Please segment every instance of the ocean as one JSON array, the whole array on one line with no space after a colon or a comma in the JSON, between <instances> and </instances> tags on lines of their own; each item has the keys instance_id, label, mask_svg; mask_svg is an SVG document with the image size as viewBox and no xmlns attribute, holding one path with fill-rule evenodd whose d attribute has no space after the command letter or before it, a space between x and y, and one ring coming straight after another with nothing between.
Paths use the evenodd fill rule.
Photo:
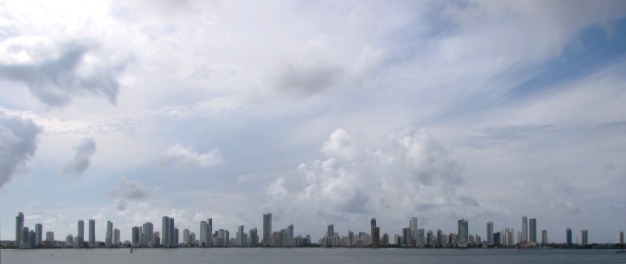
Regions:
<instances>
[{"instance_id":1,"label":"ocean","mask_svg":"<svg viewBox=\"0 0 626 264\"><path fill-rule=\"evenodd\" d=\"M26 250L2 249L0 259L2 263L9 264L28 263L65 264L78 264L89 263L93 264L126 263L130 264L209 263L252 263L285 264L304 263L308 264L325 263L343 263L348 264L385 263L389 264L396 263L462 263L466 264L507 263L626 263L626 253L618 254L616 250L600 249L569 250L565 249L528 249L524 250L508 249L400 249L390 248L386 249L304 248L283 249L279 248L200 248L155 249L140 248L130 253L129 249L46 249Z\"/></svg>"}]
</instances>

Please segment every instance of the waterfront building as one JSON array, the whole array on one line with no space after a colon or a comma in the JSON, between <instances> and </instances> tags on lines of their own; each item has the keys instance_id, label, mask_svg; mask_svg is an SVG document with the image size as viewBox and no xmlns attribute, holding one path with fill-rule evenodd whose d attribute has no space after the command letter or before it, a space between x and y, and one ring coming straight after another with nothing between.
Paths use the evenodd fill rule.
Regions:
<instances>
[{"instance_id":1,"label":"waterfront building","mask_svg":"<svg viewBox=\"0 0 626 264\"><path fill-rule=\"evenodd\" d=\"M619 231L617 234L617 244L622 245L624 244L624 235L623 231Z\"/></svg>"},{"instance_id":2,"label":"waterfront building","mask_svg":"<svg viewBox=\"0 0 626 264\"><path fill-rule=\"evenodd\" d=\"M374 247L379 247L380 243L380 231L379 227L377 227L375 218L372 218L370 222L371 224L371 232L372 242L371 246Z\"/></svg>"},{"instance_id":3,"label":"waterfront building","mask_svg":"<svg viewBox=\"0 0 626 264\"><path fill-rule=\"evenodd\" d=\"M411 235L410 240L411 246L415 247L417 244L417 237L418 223L418 219L417 217L413 217L410 219L409 226L411 230Z\"/></svg>"},{"instance_id":4,"label":"waterfront building","mask_svg":"<svg viewBox=\"0 0 626 264\"><path fill-rule=\"evenodd\" d=\"M109 248L112 247L113 243L113 224L111 221L107 221L107 226L105 240L105 247Z\"/></svg>"},{"instance_id":5,"label":"waterfront building","mask_svg":"<svg viewBox=\"0 0 626 264\"><path fill-rule=\"evenodd\" d=\"M572 245L572 232L571 228L567 228L566 231L566 245L567 247L571 247Z\"/></svg>"},{"instance_id":6,"label":"waterfront building","mask_svg":"<svg viewBox=\"0 0 626 264\"><path fill-rule=\"evenodd\" d=\"M168 216L163 216L162 219L162 224L161 241L162 247L170 247L170 243L169 242L171 239L172 234L170 232L169 225L170 221Z\"/></svg>"},{"instance_id":7,"label":"waterfront building","mask_svg":"<svg viewBox=\"0 0 626 264\"><path fill-rule=\"evenodd\" d=\"M487 240L487 245L489 246L493 246L494 244L494 226L492 221L488 221L490 222L487 222L487 232L486 236Z\"/></svg>"},{"instance_id":8,"label":"waterfront building","mask_svg":"<svg viewBox=\"0 0 626 264\"><path fill-rule=\"evenodd\" d=\"M76 243L75 247L79 248L83 248L84 238L84 221L79 219L77 227L78 228L77 232L77 236L75 238Z\"/></svg>"},{"instance_id":9,"label":"waterfront building","mask_svg":"<svg viewBox=\"0 0 626 264\"><path fill-rule=\"evenodd\" d=\"M522 245L526 244L528 241L528 218L525 216L522 217L522 222L521 235L519 239L519 244Z\"/></svg>"},{"instance_id":10,"label":"waterfront building","mask_svg":"<svg viewBox=\"0 0 626 264\"><path fill-rule=\"evenodd\" d=\"M259 238L257 228L253 228L249 230L249 234L248 238L249 240L248 245L251 247L257 247L259 243Z\"/></svg>"},{"instance_id":11,"label":"waterfront building","mask_svg":"<svg viewBox=\"0 0 626 264\"><path fill-rule=\"evenodd\" d=\"M94 248L96 247L95 232L95 220L93 219L89 219L89 234L88 243L90 248Z\"/></svg>"},{"instance_id":12,"label":"waterfront building","mask_svg":"<svg viewBox=\"0 0 626 264\"><path fill-rule=\"evenodd\" d=\"M73 247L74 243L74 237L70 234L66 236L65 245L65 247Z\"/></svg>"},{"instance_id":13,"label":"waterfront building","mask_svg":"<svg viewBox=\"0 0 626 264\"><path fill-rule=\"evenodd\" d=\"M537 244L537 225L536 218L530 218L529 221L529 235L528 233L529 240L528 242L535 244Z\"/></svg>"},{"instance_id":14,"label":"waterfront building","mask_svg":"<svg viewBox=\"0 0 626 264\"><path fill-rule=\"evenodd\" d=\"M211 247L213 245L213 241L212 236L213 235L212 230L212 218L208 218L207 221L207 230L206 228L207 236L207 247Z\"/></svg>"},{"instance_id":15,"label":"waterfront building","mask_svg":"<svg viewBox=\"0 0 626 264\"><path fill-rule=\"evenodd\" d=\"M113 238L113 244L115 247L119 247L121 245L120 236L120 230L116 228L114 229Z\"/></svg>"},{"instance_id":16,"label":"waterfront building","mask_svg":"<svg viewBox=\"0 0 626 264\"><path fill-rule=\"evenodd\" d=\"M184 229L183 232L183 244L186 246L191 244L190 231L188 229Z\"/></svg>"},{"instance_id":17,"label":"waterfront building","mask_svg":"<svg viewBox=\"0 0 626 264\"><path fill-rule=\"evenodd\" d=\"M267 247L271 246L270 239L271 241L272 227L272 215L273 214L269 213L263 215L263 246Z\"/></svg>"},{"instance_id":18,"label":"waterfront building","mask_svg":"<svg viewBox=\"0 0 626 264\"><path fill-rule=\"evenodd\" d=\"M424 247L425 245L425 230L421 228L420 227L417 231L416 242L416 246L419 247Z\"/></svg>"},{"instance_id":19,"label":"waterfront building","mask_svg":"<svg viewBox=\"0 0 626 264\"><path fill-rule=\"evenodd\" d=\"M138 247L140 244L140 234L141 232L139 227L137 226L133 226L131 230L131 245L134 247Z\"/></svg>"},{"instance_id":20,"label":"waterfront building","mask_svg":"<svg viewBox=\"0 0 626 264\"><path fill-rule=\"evenodd\" d=\"M411 232L412 234L410 226L402 229L402 241L401 246L403 247L407 247L411 245L411 239L412 237Z\"/></svg>"},{"instance_id":21,"label":"waterfront building","mask_svg":"<svg viewBox=\"0 0 626 264\"><path fill-rule=\"evenodd\" d=\"M582 229L579 234L579 244L581 247L585 247L588 243L588 233L587 229Z\"/></svg>"},{"instance_id":22,"label":"waterfront building","mask_svg":"<svg viewBox=\"0 0 626 264\"><path fill-rule=\"evenodd\" d=\"M246 243L245 242L245 237L244 226L242 225L238 227L238 231L236 233L235 242L237 247L244 247Z\"/></svg>"},{"instance_id":23,"label":"waterfront building","mask_svg":"<svg viewBox=\"0 0 626 264\"><path fill-rule=\"evenodd\" d=\"M457 246L461 248L469 247L468 246L469 241L468 238L468 234L469 236L468 229L468 221L464 219L460 219L459 221L458 219L458 231Z\"/></svg>"},{"instance_id":24,"label":"waterfront building","mask_svg":"<svg viewBox=\"0 0 626 264\"><path fill-rule=\"evenodd\" d=\"M549 242L548 243L548 239L547 230L542 230L542 236L541 245L543 246L547 246Z\"/></svg>"},{"instance_id":25,"label":"waterfront building","mask_svg":"<svg viewBox=\"0 0 626 264\"><path fill-rule=\"evenodd\" d=\"M30 236L29 238L30 231L28 227L22 227L21 234L20 233L21 240L18 244L20 248L29 248L30 245L29 240Z\"/></svg>"},{"instance_id":26,"label":"waterfront building","mask_svg":"<svg viewBox=\"0 0 626 264\"><path fill-rule=\"evenodd\" d=\"M35 225L35 233L36 235L35 240L35 244L34 242L35 247L39 247L43 245L43 228L41 223L39 223Z\"/></svg>"},{"instance_id":27,"label":"waterfront building","mask_svg":"<svg viewBox=\"0 0 626 264\"><path fill-rule=\"evenodd\" d=\"M22 242L22 233L24 225L24 214L21 212L20 211L16 217L16 229L15 244L18 246L20 246Z\"/></svg>"},{"instance_id":28,"label":"waterfront building","mask_svg":"<svg viewBox=\"0 0 626 264\"><path fill-rule=\"evenodd\" d=\"M143 224L142 233L144 239L143 240L143 246L151 247L155 247L154 246L153 242L152 244L154 232L154 227L152 223L151 222L147 222Z\"/></svg>"}]
</instances>

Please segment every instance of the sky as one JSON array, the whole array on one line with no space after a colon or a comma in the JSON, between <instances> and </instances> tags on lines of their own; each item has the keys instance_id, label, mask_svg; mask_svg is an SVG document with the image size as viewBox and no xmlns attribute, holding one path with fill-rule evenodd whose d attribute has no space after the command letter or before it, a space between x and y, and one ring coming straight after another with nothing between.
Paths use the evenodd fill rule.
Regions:
<instances>
[{"instance_id":1,"label":"sky","mask_svg":"<svg viewBox=\"0 0 626 264\"><path fill-rule=\"evenodd\" d=\"M0 1L0 224L2 241L15 239L15 215L24 211L26 227L42 222L44 231L54 231L56 240L75 233L78 220L96 219L96 240L104 240L107 219L121 230L122 239L130 239L131 227L151 220L159 231L162 215L174 217L178 228L199 232L199 222L212 217L214 229L262 228L262 214L272 213L274 231L294 225L295 233L320 239L330 223L338 233L369 231L369 219L376 218L382 233L399 234L414 215L421 229L456 233L458 218L469 220L469 232L485 238L486 222L493 221L496 232L510 227L520 231L522 215L537 219L538 232L547 229L550 242L564 243L566 228L589 230L589 242L616 242L616 233L626 229L626 1L85 1Z\"/></svg>"}]
</instances>

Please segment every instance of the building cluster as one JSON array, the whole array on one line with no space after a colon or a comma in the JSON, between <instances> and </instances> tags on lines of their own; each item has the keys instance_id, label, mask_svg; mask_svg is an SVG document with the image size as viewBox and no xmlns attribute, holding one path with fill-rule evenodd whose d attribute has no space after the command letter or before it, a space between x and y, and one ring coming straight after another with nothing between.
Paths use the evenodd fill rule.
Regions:
<instances>
[{"instance_id":1,"label":"building cluster","mask_svg":"<svg viewBox=\"0 0 626 264\"><path fill-rule=\"evenodd\" d=\"M522 247L529 248L541 246L588 247L588 230L581 229L574 244L571 228L566 229L564 244L549 244L547 231L542 229L540 239L537 235L537 219L522 217L521 228L516 234L514 228L507 227L496 233L492 221L486 223L486 240L482 240L480 236L469 234L469 222L464 219L457 220L457 233L444 234L440 229L435 231L419 228L417 216L410 218L408 227L403 228L390 242L390 236L386 233L382 233L374 217L370 221L370 232L350 232L345 236L341 236L336 232L333 224L328 225L325 234L319 241L319 245L312 245L310 236L294 236L294 226L290 225L279 231L272 231L272 213L264 214L261 238L256 227L246 231L243 225L238 227L235 236L231 238L229 231L224 229L214 230L212 218L201 221L198 235L188 229L182 230L182 241L173 217L162 216L161 231L155 231L152 223L148 222L131 228L131 241L120 242L120 229L114 228L112 221L107 221L105 238L104 242L96 240L95 219L89 219L87 237L85 237L85 227L83 219L78 221L76 235L68 234L64 241L57 241L52 231L47 232L43 241L43 226L39 222L32 230L24 224L24 215L21 211L16 217L15 242L4 246L16 248L57 248L62 247L75 248L159 247L164 248L187 247L297 247L312 246L333 247L393 247L438 248L497 247ZM617 245L623 247L624 233L620 231L617 235Z\"/></svg>"},{"instance_id":2,"label":"building cluster","mask_svg":"<svg viewBox=\"0 0 626 264\"><path fill-rule=\"evenodd\" d=\"M16 232L15 241L7 246L15 248L85 248L154 247L169 248L186 247L298 247L311 245L310 235L302 236L294 236L294 226L290 225L279 231L272 231L272 214L263 214L263 237L261 241L256 227L245 232L244 226L239 226L234 238L231 238L229 231L224 229L213 231L213 222L211 218L200 222L199 235L187 229L182 230L182 241L174 217L162 216L161 232L155 231L152 222L147 222L140 226L131 227L131 241L120 242L120 229L114 228L112 221L107 221L105 241L96 241L95 219L89 219L87 237L85 237L85 227L83 219L78 221L76 235L68 234L64 242L55 240L54 233L50 231L46 233L46 239L42 240L43 225L38 222L32 230L24 225L24 214L20 211L16 218Z\"/></svg>"}]
</instances>

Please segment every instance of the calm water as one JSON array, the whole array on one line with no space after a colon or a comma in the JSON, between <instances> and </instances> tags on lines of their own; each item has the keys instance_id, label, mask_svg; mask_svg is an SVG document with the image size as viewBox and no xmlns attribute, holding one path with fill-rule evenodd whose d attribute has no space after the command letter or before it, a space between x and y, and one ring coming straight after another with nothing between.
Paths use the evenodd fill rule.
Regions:
<instances>
[{"instance_id":1,"label":"calm water","mask_svg":"<svg viewBox=\"0 0 626 264\"><path fill-rule=\"evenodd\" d=\"M509 249L470 249L466 250L448 249L336 249L310 248L286 249L266 249L258 248L240 249L234 248L220 249L182 248L180 249L136 249L132 255L128 249L99 249L13 250L5 249L1 251L1 261L6 264L29 263L51 263L65 264L92 263L96 264L103 263L162 264L169 263L270 263L274 264L289 263L360 263L462 263L466 264L503 263L626 263L626 253L617 254L615 250L565 250L547 249L525 250L518 251Z\"/></svg>"}]
</instances>

